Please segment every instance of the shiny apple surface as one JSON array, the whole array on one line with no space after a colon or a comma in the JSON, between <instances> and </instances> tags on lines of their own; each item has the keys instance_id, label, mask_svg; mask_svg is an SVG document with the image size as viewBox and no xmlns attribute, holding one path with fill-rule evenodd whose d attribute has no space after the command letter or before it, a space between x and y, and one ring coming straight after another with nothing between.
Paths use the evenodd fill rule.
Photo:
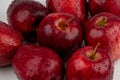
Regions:
<instances>
[{"instance_id":1,"label":"shiny apple surface","mask_svg":"<svg viewBox=\"0 0 120 80\"><path fill-rule=\"evenodd\" d=\"M6 66L8 67L0 68L0 80L18 80L11 66ZM14 0L0 0L1 7L0 8L0 20L3 21L7 22L7 16L6 12L8 7L11 2L12 1ZM120 66L119 68L120 64L120 58L119 60L115 62L114 76L113 80L120 80L120 76L119 78L120 75L119 73L120 71ZM43 3L42 4L46 5L45 4L45 0L37 0Z\"/></svg>"}]
</instances>

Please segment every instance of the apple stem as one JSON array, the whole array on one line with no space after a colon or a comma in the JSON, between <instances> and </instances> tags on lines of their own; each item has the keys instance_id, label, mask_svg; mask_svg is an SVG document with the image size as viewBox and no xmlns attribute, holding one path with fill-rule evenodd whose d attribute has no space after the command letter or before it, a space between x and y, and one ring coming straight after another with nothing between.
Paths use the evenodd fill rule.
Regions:
<instances>
[{"instance_id":1,"label":"apple stem","mask_svg":"<svg viewBox=\"0 0 120 80\"><path fill-rule=\"evenodd\" d=\"M100 43L97 43L97 44L93 50L92 51L90 57L92 59L94 59L94 57L96 54L96 52L98 48L100 45Z\"/></svg>"},{"instance_id":2,"label":"apple stem","mask_svg":"<svg viewBox=\"0 0 120 80\"><path fill-rule=\"evenodd\" d=\"M106 18L105 19L104 17L100 19L97 23L98 26L104 26L107 21Z\"/></svg>"},{"instance_id":3,"label":"apple stem","mask_svg":"<svg viewBox=\"0 0 120 80\"><path fill-rule=\"evenodd\" d=\"M71 18L67 21L65 23L66 25L73 21L75 18L73 18L75 17Z\"/></svg>"},{"instance_id":4,"label":"apple stem","mask_svg":"<svg viewBox=\"0 0 120 80\"><path fill-rule=\"evenodd\" d=\"M65 22L66 21L62 21L59 23L59 27L61 30L65 30L68 24L76 18L70 18L69 20Z\"/></svg>"}]
</instances>

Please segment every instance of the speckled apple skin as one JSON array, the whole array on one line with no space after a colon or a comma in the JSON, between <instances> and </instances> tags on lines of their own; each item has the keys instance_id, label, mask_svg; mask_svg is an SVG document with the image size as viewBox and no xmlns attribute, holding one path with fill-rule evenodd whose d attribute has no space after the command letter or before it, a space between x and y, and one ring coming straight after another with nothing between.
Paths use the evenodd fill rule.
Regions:
<instances>
[{"instance_id":1,"label":"speckled apple skin","mask_svg":"<svg viewBox=\"0 0 120 80\"><path fill-rule=\"evenodd\" d=\"M43 46L48 47L54 50L60 54L60 56L65 57L67 54L70 55L69 53L70 53L75 50L79 47L80 47L81 44L83 39L83 35L82 28L78 21L73 15L65 13L54 13L50 14L46 17L43 19L38 28L37 32L38 40L39 44ZM60 21L66 21L66 22L71 19L74 18L74 20L73 20L67 24L66 28L65 29L65 30L60 29L59 25Z\"/></svg>"},{"instance_id":2,"label":"speckled apple skin","mask_svg":"<svg viewBox=\"0 0 120 80\"><path fill-rule=\"evenodd\" d=\"M108 12L113 13L119 16L120 16L120 1L118 0L89 0L88 5L89 3L89 8L91 15L94 15L98 13L104 12Z\"/></svg>"},{"instance_id":3,"label":"speckled apple skin","mask_svg":"<svg viewBox=\"0 0 120 80\"><path fill-rule=\"evenodd\" d=\"M21 32L19 32L14 29L12 29L14 28L5 23L0 21L0 66L5 66L10 64L11 62L11 60L13 56L20 46L22 45L23 41L23 36L19 33Z\"/></svg>"},{"instance_id":4,"label":"speckled apple skin","mask_svg":"<svg viewBox=\"0 0 120 80\"><path fill-rule=\"evenodd\" d=\"M70 59L68 60L66 70L66 77L67 79L65 80L113 80L113 73L114 69L112 60L111 59L110 54L106 51L102 49L97 49L96 53L97 57L96 56L94 60L93 60L88 57L89 54L90 56L90 53L94 48L90 46L86 46L84 47L79 49L75 52L74 53Z\"/></svg>"},{"instance_id":5,"label":"speckled apple skin","mask_svg":"<svg viewBox=\"0 0 120 80\"><path fill-rule=\"evenodd\" d=\"M46 1L47 5L47 9L48 8L50 12L59 12L68 13L73 15L77 17L82 24L87 18L87 13L86 4L86 0L48 0Z\"/></svg>"},{"instance_id":6,"label":"speckled apple skin","mask_svg":"<svg viewBox=\"0 0 120 80\"><path fill-rule=\"evenodd\" d=\"M21 32L27 41L35 41L36 39L36 29L42 19L48 14L48 10L39 2L34 0L15 0L13 1L12 1L8 8L7 13L8 23L13 26L13 27Z\"/></svg>"},{"instance_id":7,"label":"speckled apple skin","mask_svg":"<svg viewBox=\"0 0 120 80\"><path fill-rule=\"evenodd\" d=\"M12 65L14 70L16 73L19 80L63 80L63 65L62 61L57 54L53 51L47 48L38 46L32 44L29 44L21 46L15 55L12 61Z\"/></svg>"},{"instance_id":8,"label":"speckled apple skin","mask_svg":"<svg viewBox=\"0 0 120 80\"><path fill-rule=\"evenodd\" d=\"M105 12L98 14L90 19L85 23L85 34L86 32L85 40L87 44L87 45L96 46L96 45L99 41L100 45L100 48L106 49L110 54L111 52L112 57L114 61L120 58L120 18L117 16L111 13ZM107 19L107 23L105 23L105 25L100 27L100 26L97 25L96 22L98 20L101 18L103 17Z\"/></svg>"}]
</instances>

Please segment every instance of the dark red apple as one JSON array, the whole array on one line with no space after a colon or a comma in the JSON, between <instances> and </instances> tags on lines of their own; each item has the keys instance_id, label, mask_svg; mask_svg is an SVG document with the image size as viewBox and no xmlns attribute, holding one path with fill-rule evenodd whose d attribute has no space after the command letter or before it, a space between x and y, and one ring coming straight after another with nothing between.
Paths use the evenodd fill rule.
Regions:
<instances>
[{"instance_id":1,"label":"dark red apple","mask_svg":"<svg viewBox=\"0 0 120 80\"><path fill-rule=\"evenodd\" d=\"M103 49L106 49L108 52L112 54L113 61L114 60L118 60L116 59L120 58L120 17L117 16L111 13L105 12L98 14L90 19L85 23L85 32L86 34L85 38L86 36L85 40L88 46L89 45L94 46L99 42L101 45L99 46Z\"/></svg>"},{"instance_id":2,"label":"dark red apple","mask_svg":"<svg viewBox=\"0 0 120 80\"><path fill-rule=\"evenodd\" d=\"M66 71L66 75L67 79L65 80L113 80L113 64L110 56L109 53L102 49L97 48L98 46L98 45L94 48L90 46L87 46L77 50L72 56L69 60L67 64Z\"/></svg>"},{"instance_id":3,"label":"dark red apple","mask_svg":"<svg viewBox=\"0 0 120 80\"><path fill-rule=\"evenodd\" d=\"M80 46L82 41L82 31L81 26L78 22L78 21L73 15L65 13L53 13L51 14L50 14L46 17L43 19L38 28L37 33L38 37L38 41L40 45L48 47L54 50L59 53L60 53L60 56L64 57L66 54L74 50ZM69 53L68 55L70 55Z\"/></svg>"},{"instance_id":4,"label":"dark red apple","mask_svg":"<svg viewBox=\"0 0 120 80\"><path fill-rule=\"evenodd\" d=\"M86 0L48 0L46 1L47 7L48 8L50 12L58 12L69 13L77 17L78 19L79 17L79 20L81 23L85 21L87 17L86 2Z\"/></svg>"},{"instance_id":5,"label":"dark red apple","mask_svg":"<svg viewBox=\"0 0 120 80\"><path fill-rule=\"evenodd\" d=\"M11 62L11 60L13 56L19 47L22 45L23 39L22 35L17 31L13 29L14 28L5 23L0 21L0 66L5 66L10 64Z\"/></svg>"},{"instance_id":6,"label":"dark red apple","mask_svg":"<svg viewBox=\"0 0 120 80\"><path fill-rule=\"evenodd\" d=\"M89 9L91 14L94 15L101 12L108 12L113 13L119 16L120 16L120 1L118 0L89 0Z\"/></svg>"},{"instance_id":7,"label":"dark red apple","mask_svg":"<svg viewBox=\"0 0 120 80\"><path fill-rule=\"evenodd\" d=\"M41 20L48 14L48 10L40 3L34 0L14 0L10 5L7 12L8 21L10 25L11 25L16 29L20 31L24 36L26 40L31 41L35 41L36 39L36 29Z\"/></svg>"},{"instance_id":8,"label":"dark red apple","mask_svg":"<svg viewBox=\"0 0 120 80\"><path fill-rule=\"evenodd\" d=\"M29 44L21 46L15 55L12 61L12 64L15 71L19 80L63 80L63 75L62 77L63 72L62 69L63 71L63 66L62 61L57 54L53 51L49 49L44 47L40 47L32 44Z\"/></svg>"}]
</instances>

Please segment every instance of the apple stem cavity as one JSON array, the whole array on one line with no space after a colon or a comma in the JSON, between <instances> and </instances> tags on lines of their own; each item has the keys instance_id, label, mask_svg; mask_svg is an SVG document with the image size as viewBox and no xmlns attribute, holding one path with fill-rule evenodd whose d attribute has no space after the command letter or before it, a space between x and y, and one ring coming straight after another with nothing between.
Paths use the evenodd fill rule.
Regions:
<instances>
[{"instance_id":1,"label":"apple stem cavity","mask_svg":"<svg viewBox=\"0 0 120 80\"><path fill-rule=\"evenodd\" d=\"M104 17L103 17L99 19L98 18L97 25L101 27L105 26L106 22L107 24L107 19Z\"/></svg>"},{"instance_id":2,"label":"apple stem cavity","mask_svg":"<svg viewBox=\"0 0 120 80\"><path fill-rule=\"evenodd\" d=\"M95 58L96 52L98 48L100 45L100 43L97 43L97 44L93 50L92 50L90 55L89 58L93 60Z\"/></svg>"},{"instance_id":3,"label":"apple stem cavity","mask_svg":"<svg viewBox=\"0 0 120 80\"><path fill-rule=\"evenodd\" d=\"M60 24L58 25L61 30L65 30L68 24L74 20L76 18L71 18L66 21L62 21L58 23Z\"/></svg>"}]
</instances>

